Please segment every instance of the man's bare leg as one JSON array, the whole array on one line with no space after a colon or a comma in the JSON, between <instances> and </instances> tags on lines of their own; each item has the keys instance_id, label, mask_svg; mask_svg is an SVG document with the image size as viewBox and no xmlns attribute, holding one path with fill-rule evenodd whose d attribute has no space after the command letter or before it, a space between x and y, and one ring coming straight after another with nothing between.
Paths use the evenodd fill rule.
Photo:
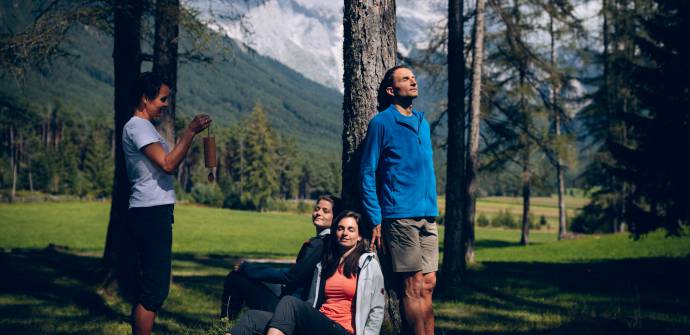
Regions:
<instances>
[{"instance_id":1,"label":"man's bare leg","mask_svg":"<svg viewBox=\"0 0 690 335\"><path fill-rule=\"evenodd\" d=\"M425 303L422 293L424 286L424 277L421 271L419 272L411 272L402 274L404 287L403 298L403 304L406 320L413 330L415 335L425 335L425 311L424 307Z\"/></svg>"},{"instance_id":2,"label":"man's bare leg","mask_svg":"<svg viewBox=\"0 0 690 335\"><path fill-rule=\"evenodd\" d=\"M434 335L435 322L434 315L432 298L434 289L436 285L436 272L431 272L423 275L423 288L422 292L424 303L423 307L424 309L424 327L426 335Z\"/></svg>"},{"instance_id":3,"label":"man's bare leg","mask_svg":"<svg viewBox=\"0 0 690 335\"><path fill-rule=\"evenodd\" d=\"M156 315L155 311L150 311L145 308L139 303L134 310L134 322L132 326L134 335L150 335L153 327Z\"/></svg>"}]
</instances>

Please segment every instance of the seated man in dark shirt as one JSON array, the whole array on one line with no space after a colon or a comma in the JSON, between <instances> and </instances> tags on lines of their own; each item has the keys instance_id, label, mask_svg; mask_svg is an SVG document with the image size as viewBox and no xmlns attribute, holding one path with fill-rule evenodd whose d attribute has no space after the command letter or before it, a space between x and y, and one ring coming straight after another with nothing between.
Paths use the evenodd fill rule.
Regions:
<instances>
[{"instance_id":1,"label":"seated man in dark shirt","mask_svg":"<svg viewBox=\"0 0 690 335\"><path fill-rule=\"evenodd\" d=\"M282 296L291 295L306 300L316 264L320 261L325 238L329 236L334 213L338 208L339 198L325 194L317 200L312 215L312 222L316 229L316 235L305 242L299 252L294 265L290 267L280 268L260 264L243 262L238 269L230 272L226 278L221 304L221 317L235 318L237 314L245 304L251 309L273 312L278 302Z\"/></svg>"}]
</instances>

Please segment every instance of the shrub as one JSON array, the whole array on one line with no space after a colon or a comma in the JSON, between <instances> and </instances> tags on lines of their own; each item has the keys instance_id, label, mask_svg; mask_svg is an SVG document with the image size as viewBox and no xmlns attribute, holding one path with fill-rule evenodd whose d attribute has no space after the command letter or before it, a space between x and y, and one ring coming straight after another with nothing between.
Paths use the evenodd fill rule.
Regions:
<instances>
[{"instance_id":1,"label":"shrub","mask_svg":"<svg viewBox=\"0 0 690 335\"><path fill-rule=\"evenodd\" d=\"M302 214L307 213L313 208L305 201L304 200L300 200L297 205L297 212Z\"/></svg>"},{"instance_id":2,"label":"shrub","mask_svg":"<svg viewBox=\"0 0 690 335\"><path fill-rule=\"evenodd\" d=\"M501 227L514 229L519 227L519 223L515 219L509 210L505 209L500 211L493 219L490 224L495 227Z\"/></svg>"},{"instance_id":3,"label":"shrub","mask_svg":"<svg viewBox=\"0 0 690 335\"><path fill-rule=\"evenodd\" d=\"M224 198L217 184L215 183L210 184L206 183L196 183L192 188L191 195L195 202L211 206L220 207L223 203Z\"/></svg>"},{"instance_id":4,"label":"shrub","mask_svg":"<svg viewBox=\"0 0 690 335\"><path fill-rule=\"evenodd\" d=\"M491 223L489 219L488 219L483 213L479 215L476 221L477 226L482 227L486 227L490 225Z\"/></svg>"},{"instance_id":5,"label":"shrub","mask_svg":"<svg viewBox=\"0 0 690 335\"><path fill-rule=\"evenodd\" d=\"M608 211L602 206L594 202L585 206L570 222L569 230L573 232L586 234L610 232L612 228L611 222L614 220L612 211Z\"/></svg>"},{"instance_id":6,"label":"shrub","mask_svg":"<svg viewBox=\"0 0 690 335\"><path fill-rule=\"evenodd\" d=\"M283 212L287 212L289 209L289 201L284 199L273 199L268 201L265 210L272 211Z\"/></svg>"},{"instance_id":7,"label":"shrub","mask_svg":"<svg viewBox=\"0 0 690 335\"><path fill-rule=\"evenodd\" d=\"M544 215L541 215L539 221L539 227L542 228L546 228L548 224L548 223Z\"/></svg>"}]
</instances>

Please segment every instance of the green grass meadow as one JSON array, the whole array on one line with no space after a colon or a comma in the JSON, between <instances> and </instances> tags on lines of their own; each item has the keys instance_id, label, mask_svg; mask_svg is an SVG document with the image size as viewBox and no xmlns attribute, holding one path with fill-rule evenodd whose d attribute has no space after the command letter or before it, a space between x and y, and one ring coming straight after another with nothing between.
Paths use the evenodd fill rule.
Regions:
<instances>
[{"instance_id":1,"label":"green grass meadow","mask_svg":"<svg viewBox=\"0 0 690 335\"><path fill-rule=\"evenodd\" d=\"M481 228L477 230L476 253L477 263L470 268L467 285L435 292L436 334L689 334L690 329L690 236L669 238L659 231L634 242L625 234L588 236L557 242L555 231L533 231L530 236L531 243L528 247L518 246L519 231ZM100 258L103 249L110 206L107 202L72 202L61 203L0 204L0 334L128 334L129 306L115 296L108 296L99 290L102 278ZM154 330L158 334L221 334L233 322L218 320L217 315L223 280L232 264L241 258L293 258L304 240L313 234L308 215L281 213L259 213L181 205L175 209L173 285Z\"/></svg>"}]
</instances>

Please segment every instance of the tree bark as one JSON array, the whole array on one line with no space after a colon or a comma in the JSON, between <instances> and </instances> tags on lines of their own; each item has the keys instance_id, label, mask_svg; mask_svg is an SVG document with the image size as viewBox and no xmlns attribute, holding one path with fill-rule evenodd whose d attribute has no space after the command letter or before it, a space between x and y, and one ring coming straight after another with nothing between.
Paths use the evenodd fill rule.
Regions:
<instances>
[{"instance_id":1,"label":"tree bark","mask_svg":"<svg viewBox=\"0 0 690 335\"><path fill-rule=\"evenodd\" d=\"M111 207L104 254L104 265L107 271L104 287L110 294L117 290L127 298L133 293L132 267L137 264L131 264L133 258L129 249L126 229L126 220L129 198L129 186L122 144L122 133L124 125L132 115L133 109L130 99L129 89L133 85L140 73L140 46L142 5L140 1L134 0L119 0L114 2L114 44L113 55L115 90L114 98L115 146L115 165Z\"/></svg>"},{"instance_id":2,"label":"tree bark","mask_svg":"<svg viewBox=\"0 0 690 335\"><path fill-rule=\"evenodd\" d=\"M394 0L365 0L361 1L345 0L343 21L344 31L343 53L344 57L344 86L343 117L342 190L341 195L344 207L357 210L361 208L359 168L361 157L360 145L365 137L369 121L377 112L377 89L387 69L395 66L397 49L395 32L396 10ZM386 256L381 258L386 284L386 311L381 334L398 334L403 331L396 277L392 272Z\"/></svg>"},{"instance_id":3,"label":"tree bark","mask_svg":"<svg viewBox=\"0 0 690 335\"><path fill-rule=\"evenodd\" d=\"M463 186L465 163L465 111L464 107L465 85L465 72L463 19L463 2L459 0L449 0L448 7L448 53L447 57L448 69L448 108L447 112L448 120L447 155L446 206L445 213L444 256L441 275L441 286L451 287L456 286L464 280L466 267L465 252L462 242L464 236L462 223L464 203Z\"/></svg>"},{"instance_id":4,"label":"tree bark","mask_svg":"<svg viewBox=\"0 0 690 335\"><path fill-rule=\"evenodd\" d=\"M377 112L377 89L387 69L392 67L396 64L395 0L368 0L362 1L346 0L344 7L344 44L343 48L344 60L344 77L343 126L342 183L342 198L345 208L360 209L359 183L360 145L364 139L369 121Z\"/></svg>"},{"instance_id":5,"label":"tree bark","mask_svg":"<svg viewBox=\"0 0 690 335\"><path fill-rule=\"evenodd\" d=\"M484 18L485 4L485 0L477 0L476 5L473 54L470 111L468 118L469 127L468 132L468 143L466 163L466 172L464 180L465 204L465 208L462 225L464 233L462 240L462 244L465 252L464 256L467 263L474 263L474 240L475 236L474 225L476 204L478 153L480 129L481 85L481 79L483 67Z\"/></svg>"},{"instance_id":6,"label":"tree bark","mask_svg":"<svg viewBox=\"0 0 690 335\"><path fill-rule=\"evenodd\" d=\"M179 19L180 7L179 0L156 0L155 28L155 32L153 52L153 72L161 76L168 84L170 88L169 100L167 110L161 115L159 131L172 148L175 143L175 121L176 99L176 86L178 67L178 49Z\"/></svg>"}]
</instances>

